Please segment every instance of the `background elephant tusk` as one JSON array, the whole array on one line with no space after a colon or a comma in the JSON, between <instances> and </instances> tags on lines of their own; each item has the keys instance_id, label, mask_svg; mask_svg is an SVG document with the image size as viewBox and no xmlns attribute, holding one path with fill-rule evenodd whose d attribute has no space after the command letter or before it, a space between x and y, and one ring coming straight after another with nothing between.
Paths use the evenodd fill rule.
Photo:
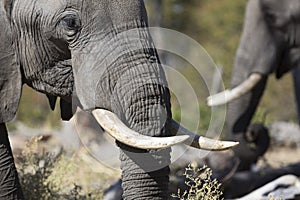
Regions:
<instances>
[{"instance_id":1,"label":"background elephant tusk","mask_svg":"<svg viewBox=\"0 0 300 200\"><path fill-rule=\"evenodd\" d=\"M222 92L208 97L207 100L207 104L210 106L216 106L225 104L230 102L238 98L252 90L262 78L262 75L257 73L252 73L249 78L243 82L243 83L231 90L226 90Z\"/></svg>"},{"instance_id":2,"label":"background elephant tusk","mask_svg":"<svg viewBox=\"0 0 300 200\"><path fill-rule=\"evenodd\" d=\"M113 113L107 110L101 109L96 109L91 112L95 118L104 130L114 138L119 141L130 146L142 149L157 149L166 148L183 142L189 138L188 136L184 135L180 136L164 137L153 137L142 135L136 132L129 128Z\"/></svg>"},{"instance_id":3,"label":"background elephant tusk","mask_svg":"<svg viewBox=\"0 0 300 200\"><path fill-rule=\"evenodd\" d=\"M238 142L226 141L220 141L212 139L207 138L196 134L190 131L179 124L176 121L172 120L172 126L171 124L172 130L170 131L174 134L172 135L188 135L189 137L189 139L184 141L184 144L200 149L216 151L221 151L229 149L239 144Z\"/></svg>"}]
</instances>

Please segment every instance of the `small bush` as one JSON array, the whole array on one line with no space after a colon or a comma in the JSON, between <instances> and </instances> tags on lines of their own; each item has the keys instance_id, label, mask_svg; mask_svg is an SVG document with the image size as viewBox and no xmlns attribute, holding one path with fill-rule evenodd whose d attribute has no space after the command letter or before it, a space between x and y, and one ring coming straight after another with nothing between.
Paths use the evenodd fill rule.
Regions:
<instances>
[{"instance_id":1,"label":"small bush","mask_svg":"<svg viewBox=\"0 0 300 200\"><path fill-rule=\"evenodd\" d=\"M38 145L39 137L33 137L27 144L25 149L21 155L17 156L17 165L19 176L20 182L23 192L25 199L36 200L51 200L55 199L60 200L81 200L85 199L89 200L96 199L101 199L102 195L102 191L93 191L86 193L82 190L82 186L75 183L69 187L68 175L67 171L73 171L67 163L71 163L71 158L67 158L63 152L56 156L52 154L45 152L39 152ZM61 177L57 177L56 170L59 168L65 171L60 173ZM62 175L63 173L65 177Z\"/></svg>"},{"instance_id":2,"label":"small bush","mask_svg":"<svg viewBox=\"0 0 300 200\"><path fill-rule=\"evenodd\" d=\"M182 193L179 189L177 194L172 194L172 197L181 200L215 200L224 199L221 197L223 193L220 189L221 186L216 179L212 180L211 175L212 177L212 170L206 166L204 166L200 168L194 167L196 166L189 165L185 170L184 176L185 176L187 180L185 183L188 186L189 190Z\"/></svg>"}]
</instances>

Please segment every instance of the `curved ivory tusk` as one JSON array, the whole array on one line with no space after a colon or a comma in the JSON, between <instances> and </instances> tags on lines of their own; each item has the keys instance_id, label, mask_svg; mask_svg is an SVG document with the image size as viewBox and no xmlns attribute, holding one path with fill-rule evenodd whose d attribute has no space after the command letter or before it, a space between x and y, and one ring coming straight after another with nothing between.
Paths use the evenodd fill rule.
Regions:
<instances>
[{"instance_id":1,"label":"curved ivory tusk","mask_svg":"<svg viewBox=\"0 0 300 200\"><path fill-rule=\"evenodd\" d=\"M172 135L188 135L189 137L189 139L184 141L185 144L199 149L209 150L216 151L221 151L229 149L239 144L238 142L226 141L220 141L212 139L211 139L195 134L192 132L188 130L176 122L177 121L172 120L172 126L171 124L172 130L170 131L174 134Z\"/></svg>"},{"instance_id":2,"label":"curved ivory tusk","mask_svg":"<svg viewBox=\"0 0 300 200\"><path fill-rule=\"evenodd\" d=\"M181 143L188 139L189 137L184 135L180 136L166 137L153 137L142 135L136 132L129 128L113 113L107 110L101 109L96 109L91 112L95 118L104 130L114 138L119 141L130 146L142 149L157 149L166 148L172 146L176 144Z\"/></svg>"},{"instance_id":3,"label":"curved ivory tusk","mask_svg":"<svg viewBox=\"0 0 300 200\"><path fill-rule=\"evenodd\" d=\"M262 78L262 75L257 73L252 73L249 78L243 82L243 83L236 87L231 90L226 90L222 92L211 96L207 98L207 104L210 106L216 106L225 104L230 102L234 100L251 91L258 83Z\"/></svg>"}]
</instances>

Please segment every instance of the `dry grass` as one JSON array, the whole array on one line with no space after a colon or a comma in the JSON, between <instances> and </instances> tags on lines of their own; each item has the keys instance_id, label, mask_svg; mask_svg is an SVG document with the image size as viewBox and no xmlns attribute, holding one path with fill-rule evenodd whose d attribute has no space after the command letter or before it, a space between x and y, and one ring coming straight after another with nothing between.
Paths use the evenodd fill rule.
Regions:
<instances>
[{"instance_id":1,"label":"dry grass","mask_svg":"<svg viewBox=\"0 0 300 200\"><path fill-rule=\"evenodd\" d=\"M211 178L212 174L212 170L206 166L199 168L195 165L191 164L186 169L184 175L185 176L187 180L185 183L188 187L188 191L183 191L182 193L179 189L177 194L173 194L172 197L181 200L215 200L224 199L220 196L224 193L220 190L221 184L219 184L217 180Z\"/></svg>"}]
</instances>

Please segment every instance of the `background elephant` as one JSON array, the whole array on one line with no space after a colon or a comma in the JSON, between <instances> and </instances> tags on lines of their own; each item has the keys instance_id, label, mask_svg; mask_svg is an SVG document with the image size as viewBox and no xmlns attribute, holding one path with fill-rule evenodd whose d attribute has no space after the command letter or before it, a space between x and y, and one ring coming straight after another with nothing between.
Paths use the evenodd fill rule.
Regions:
<instances>
[{"instance_id":1,"label":"background elephant","mask_svg":"<svg viewBox=\"0 0 300 200\"><path fill-rule=\"evenodd\" d=\"M272 73L275 73L277 78L281 78L286 72L299 65L300 57L300 22L300 0L285 1L269 0L249 0L247 5L243 32L235 58L233 72L231 82L231 90L226 91L216 96L209 97L209 104L216 105L221 103L230 102L228 105L227 126L227 134L228 138L233 138L245 144L236 148L236 154L244 161L252 158L244 154L242 148L247 148L251 145L248 145L244 135L249 125L262 96L266 85L268 76ZM295 92L298 94L299 85L299 69L295 69L294 74ZM300 101L299 94L297 97L298 106ZM250 149L246 151L254 151Z\"/></svg>"},{"instance_id":2,"label":"background elephant","mask_svg":"<svg viewBox=\"0 0 300 200\"><path fill-rule=\"evenodd\" d=\"M79 105L83 110L92 112L104 129L118 139L117 143L121 150L120 156L124 194L124 199L165 199L169 197L168 191L170 155L170 146L182 142L198 148L211 149L215 150L226 149L237 144L229 142L217 142L197 136L182 127L173 120L171 113L170 96L164 72L162 68L155 48L148 30L147 17L143 0L94 1L60 0L49 1L23 0L0 0L0 22L3 29L0 34L0 121L1 125L0 164L0 196L7 199L23 199L6 131L5 124L15 116L21 94L22 84L26 84L38 91L46 94L49 100L50 105L54 110L56 101L59 96L62 119L68 120L73 116L72 109ZM161 137L174 135L178 132L183 135L171 137Z\"/></svg>"}]
</instances>

